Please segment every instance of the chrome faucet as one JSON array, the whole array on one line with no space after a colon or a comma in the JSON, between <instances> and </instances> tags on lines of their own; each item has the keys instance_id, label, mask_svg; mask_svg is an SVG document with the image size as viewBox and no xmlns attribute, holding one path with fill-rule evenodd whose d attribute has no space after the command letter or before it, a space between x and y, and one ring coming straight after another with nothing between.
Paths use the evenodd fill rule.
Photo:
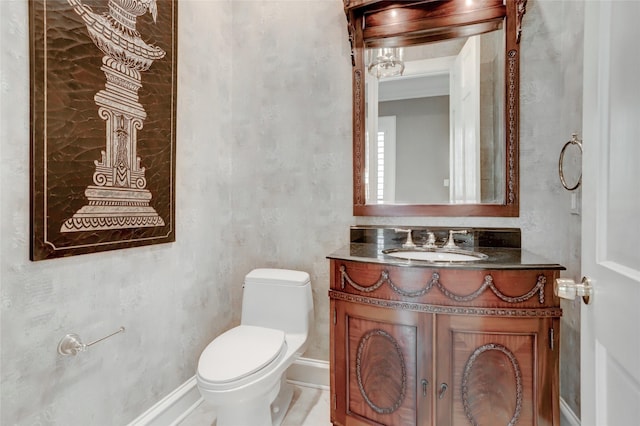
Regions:
<instances>
[{"instance_id":1,"label":"chrome faucet","mask_svg":"<svg viewBox=\"0 0 640 426\"><path fill-rule=\"evenodd\" d=\"M407 234L407 238L406 242L402 244L403 249L404 248L416 248L416 244L413 242L412 237L412 230L410 229L406 229L394 228L395 233L396 232L406 232Z\"/></svg>"},{"instance_id":2,"label":"chrome faucet","mask_svg":"<svg viewBox=\"0 0 640 426\"><path fill-rule=\"evenodd\" d=\"M454 238L454 234L466 234L469 232L466 230L450 230L449 233L449 237L447 243L442 247L444 248L451 249L455 249L459 248L455 243Z\"/></svg>"},{"instance_id":3,"label":"chrome faucet","mask_svg":"<svg viewBox=\"0 0 640 426\"><path fill-rule=\"evenodd\" d=\"M425 244L424 243L423 248L428 249L432 249L437 248L436 242L436 238L434 232L429 231L428 233L427 231L427 240Z\"/></svg>"}]
</instances>

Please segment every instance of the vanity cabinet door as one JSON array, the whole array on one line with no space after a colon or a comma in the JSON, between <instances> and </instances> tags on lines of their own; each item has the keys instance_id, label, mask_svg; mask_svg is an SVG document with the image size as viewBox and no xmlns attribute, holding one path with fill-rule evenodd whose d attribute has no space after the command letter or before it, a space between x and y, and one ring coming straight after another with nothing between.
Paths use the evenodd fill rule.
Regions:
<instances>
[{"instance_id":1,"label":"vanity cabinet door","mask_svg":"<svg viewBox=\"0 0 640 426\"><path fill-rule=\"evenodd\" d=\"M334 425L432 425L432 379L432 342L426 330L432 330L432 316L408 311L403 311L332 300L335 322L332 326L332 387L334 391L331 418Z\"/></svg>"},{"instance_id":2,"label":"vanity cabinet door","mask_svg":"<svg viewBox=\"0 0 640 426\"><path fill-rule=\"evenodd\" d=\"M456 425L487 425L498 426L507 425L530 426L559 425L558 408L553 406L560 396L556 395L558 387L558 349L552 329L558 326L558 320L550 318L533 319L439 315L436 320L437 324L436 400L437 426Z\"/></svg>"}]
</instances>

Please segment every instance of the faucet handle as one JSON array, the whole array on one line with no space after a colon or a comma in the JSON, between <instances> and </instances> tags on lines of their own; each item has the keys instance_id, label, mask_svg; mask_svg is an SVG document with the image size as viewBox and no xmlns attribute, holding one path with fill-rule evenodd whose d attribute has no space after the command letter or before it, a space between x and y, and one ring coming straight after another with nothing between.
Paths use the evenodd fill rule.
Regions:
<instances>
[{"instance_id":1,"label":"faucet handle","mask_svg":"<svg viewBox=\"0 0 640 426\"><path fill-rule=\"evenodd\" d=\"M444 248L455 249L459 247L455 244L454 238L454 234L466 234L469 232L466 230L450 230L449 233L449 237L447 243L442 247Z\"/></svg>"},{"instance_id":2,"label":"faucet handle","mask_svg":"<svg viewBox=\"0 0 640 426\"><path fill-rule=\"evenodd\" d=\"M412 237L412 230L408 229L394 228L395 233L396 232L406 232L407 234L407 238L406 242L401 246L404 248L416 248L416 244L413 242Z\"/></svg>"}]
</instances>

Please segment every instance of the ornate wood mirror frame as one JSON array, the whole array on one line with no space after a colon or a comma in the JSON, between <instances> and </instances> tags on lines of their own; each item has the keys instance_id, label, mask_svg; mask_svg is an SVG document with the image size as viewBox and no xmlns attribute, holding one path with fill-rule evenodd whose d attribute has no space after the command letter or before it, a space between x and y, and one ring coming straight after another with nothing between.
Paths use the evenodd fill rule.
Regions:
<instances>
[{"instance_id":1,"label":"ornate wood mirror frame","mask_svg":"<svg viewBox=\"0 0 640 426\"><path fill-rule=\"evenodd\" d=\"M353 69L353 170L354 216L492 216L515 217L519 216L519 46L522 18L525 12L526 0L458 0L436 1L430 0L412 1L344 0L344 6L347 17ZM367 204L365 194L365 70L365 47L403 47L443 40L480 34L495 30L501 26L504 30L505 61L504 96L505 191L503 204Z\"/></svg>"}]
</instances>

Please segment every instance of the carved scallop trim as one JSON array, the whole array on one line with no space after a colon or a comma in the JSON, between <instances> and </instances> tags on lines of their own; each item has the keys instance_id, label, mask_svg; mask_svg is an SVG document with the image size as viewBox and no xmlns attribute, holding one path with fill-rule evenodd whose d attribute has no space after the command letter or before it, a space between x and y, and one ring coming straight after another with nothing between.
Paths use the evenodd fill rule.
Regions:
<instances>
[{"instance_id":1,"label":"carved scallop trim","mask_svg":"<svg viewBox=\"0 0 640 426\"><path fill-rule=\"evenodd\" d=\"M463 315L502 317L533 318L553 318L562 316L562 308L544 308L540 309L532 308L523 308L519 309L509 308L458 307L454 306L445 306L399 301L379 299L345 293L333 290L329 290L329 295L332 299L392 309L397 309L436 314Z\"/></svg>"},{"instance_id":2,"label":"carved scallop trim","mask_svg":"<svg viewBox=\"0 0 640 426\"><path fill-rule=\"evenodd\" d=\"M523 397L522 376L521 370L518 362L515 356L509 349L502 345L495 343L489 343L477 348L470 356L465 366L462 381L462 400L465 413L470 422L474 426L478 426L478 423L471 412L468 399L469 395L468 380L474 363L478 356L487 351L492 350L496 350L501 352L507 356L511 363L513 368L516 381L516 405L514 413L507 426L512 426L516 424L521 414Z\"/></svg>"},{"instance_id":3,"label":"carved scallop trim","mask_svg":"<svg viewBox=\"0 0 640 426\"><path fill-rule=\"evenodd\" d=\"M407 377L405 363L401 348L396 340L388 333L380 329L376 329L369 332L361 338L358 348L356 360L356 373L359 390L367 403L374 411L380 414L390 414L397 410L402 404L406 395L406 389ZM370 400L362 383L361 366L362 351L367 341L374 335L382 336L391 342L396 350L400 360L402 370L401 374L402 384L402 390L396 402L390 407L379 407Z\"/></svg>"},{"instance_id":4,"label":"carved scallop trim","mask_svg":"<svg viewBox=\"0 0 640 426\"><path fill-rule=\"evenodd\" d=\"M372 292L376 290L382 286L385 282L389 280L388 271L384 270L381 273L379 280L372 285L368 286L361 286L351 279L346 271L346 267L343 265L340 266L341 278L341 288L344 289L346 285L345 281L349 283L353 287L359 291L367 293Z\"/></svg>"},{"instance_id":5,"label":"carved scallop trim","mask_svg":"<svg viewBox=\"0 0 640 426\"><path fill-rule=\"evenodd\" d=\"M431 279L424 288L413 292L409 292L402 289L395 285L389 277L388 271L383 270L378 281L372 285L368 286L362 286L351 279L346 271L346 268L343 264L340 268L341 276L341 285L343 290L345 287L345 282L350 284L354 288L362 292L368 293L376 290L382 286L386 281L394 291L399 294L406 297L419 297L429 292L440 276L436 273L433 274Z\"/></svg>"},{"instance_id":6,"label":"carved scallop trim","mask_svg":"<svg viewBox=\"0 0 640 426\"><path fill-rule=\"evenodd\" d=\"M340 265L341 281L341 288L344 289L347 283L357 290L365 293L369 293L379 289L386 281L395 293L405 297L420 297L426 294L436 285L445 296L450 299L457 302L469 302L479 297L488 288L499 298L508 303L520 303L532 298L537 292L540 304L544 304L544 290L546 282L546 277L540 274L534 287L526 293L520 296L508 296L503 293L495 286L492 275L485 275L483 282L477 290L467 295L461 295L454 293L446 288L440 281L440 276L438 272L433 272L432 277L423 288L412 292L405 291L393 283L387 270L382 271L378 280L373 284L369 286L363 286L355 282L348 274L344 265Z\"/></svg>"}]
</instances>

